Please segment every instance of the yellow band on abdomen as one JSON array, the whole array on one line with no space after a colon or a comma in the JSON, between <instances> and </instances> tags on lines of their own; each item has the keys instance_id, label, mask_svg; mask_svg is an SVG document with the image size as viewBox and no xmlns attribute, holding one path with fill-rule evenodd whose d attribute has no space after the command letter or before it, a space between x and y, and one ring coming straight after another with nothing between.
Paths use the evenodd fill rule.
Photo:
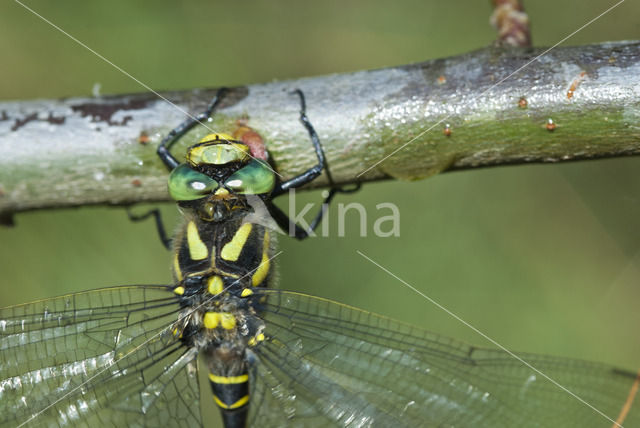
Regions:
<instances>
[{"instance_id":1,"label":"yellow band on abdomen","mask_svg":"<svg viewBox=\"0 0 640 428\"><path fill-rule=\"evenodd\" d=\"M217 384L238 384L248 382L249 378L247 374L236 376L220 376L210 373L209 376L210 381Z\"/></svg>"}]
</instances>

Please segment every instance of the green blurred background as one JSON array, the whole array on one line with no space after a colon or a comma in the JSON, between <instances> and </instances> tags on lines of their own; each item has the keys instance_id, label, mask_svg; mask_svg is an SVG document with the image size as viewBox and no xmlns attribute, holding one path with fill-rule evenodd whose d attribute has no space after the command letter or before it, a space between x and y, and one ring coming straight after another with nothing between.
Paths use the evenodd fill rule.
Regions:
<instances>
[{"instance_id":1,"label":"green blurred background","mask_svg":"<svg viewBox=\"0 0 640 428\"><path fill-rule=\"evenodd\" d=\"M627 158L558 165L535 165L450 173L415 183L389 182L367 185L359 194L337 197L338 202L358 201L368 208L367 237L360 237L357 222L347 226L347 238L336 238L336 209L330 219L332 236L302 242L281 238L280 287L320 295L417 324L427 329L479 345L489 346L481 337L358 255L362 252L510 349L603 361L632 369L640 367L639 337L640 205L639 159ZM487 22L492 9L488 1L401 1L330 1L102 2L37 0L25 3L156 90L227 86L404 64L467 52L491 44L496 35ZM160 244L152 222L131 224L122 208L85 208L16 215L16 228L0 228L1 306L74 291L119 284L170 282L168 255ZM6 100L90 95L94 83L99 83L103 94L141 92L143 88L12 1L0 4L0 98ZM613 2L583 1L577 9L573 0L527 2L535 46L550 46L611 6ZM640 3L628 1L569 40L570 45L639 38ZM374 238L372 226L379 214L374 205L384 202L396 203L402 213L400 238ZM162 206L169 225L178 219L174 206ZM319 192L309 192L301 199L319 201Z\"/></svg>"}]
</instances>

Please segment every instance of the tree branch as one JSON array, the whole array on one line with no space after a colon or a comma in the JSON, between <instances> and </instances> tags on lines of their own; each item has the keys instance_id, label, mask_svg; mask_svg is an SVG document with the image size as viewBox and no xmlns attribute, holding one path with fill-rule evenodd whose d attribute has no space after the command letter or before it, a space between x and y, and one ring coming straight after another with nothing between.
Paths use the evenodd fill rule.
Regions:
<instances>
[{"instance_id":1,"label":"tree branch","mask_svg":"<svg viewBox=\"0 0 640 428\"><path fill-rule=\"evenodd\" d=\"M443 171L530 162L552 162L639 154L640 146L640 42L617 42L590 46L558 48L541 57L499 85L493 86L538 56L543 50L489 48L463 55L392 68L271 83L234 88L209 126L214 131L228 132L242 119L263 136L278 172L288 178L313 165L315 156L303 126L298 121L298 99L289 92L300 87L306 94L309 117L318 132L336 183L351 183L391 178L418 179ZM93 204L128 204L136 202L169 200L166 188L167 172L155 155L155 148L161 137L185 118L184 113L150 93L90 98L4 102L0 103L0 213L6 218L16 211ZM162 94L183 110L193 113L201 111L214 94L215 90L194 90ZM173 151L179 155L199 137L210 131L200 128ZM326 185L325 177L314 183L315 187Z\"/></svg>"}]
</instances>

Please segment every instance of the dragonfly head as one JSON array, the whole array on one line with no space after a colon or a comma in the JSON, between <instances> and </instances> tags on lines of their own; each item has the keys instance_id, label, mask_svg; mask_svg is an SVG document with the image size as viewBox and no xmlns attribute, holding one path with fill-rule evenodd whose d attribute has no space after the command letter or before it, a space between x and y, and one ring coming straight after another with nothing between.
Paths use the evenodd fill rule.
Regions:
<instances>
[{"instance_id":1,"label":"dragonfly head","mask_svg":"<svg viewBox=\"0 0 640 428\"><path fill-rule=\"evenodd\" d=\"M186 162L176 167L170 174L168 184L170 196L184 208L195 208L204 221L221 220L220 216L224 217L223 213L247 206L245 197L252 195L267 197L275 187L275 174L265 159L259 158L252 155L253 150L250 146L225 134L209 134L187 151Z\"/></svg>"}]
</instances>

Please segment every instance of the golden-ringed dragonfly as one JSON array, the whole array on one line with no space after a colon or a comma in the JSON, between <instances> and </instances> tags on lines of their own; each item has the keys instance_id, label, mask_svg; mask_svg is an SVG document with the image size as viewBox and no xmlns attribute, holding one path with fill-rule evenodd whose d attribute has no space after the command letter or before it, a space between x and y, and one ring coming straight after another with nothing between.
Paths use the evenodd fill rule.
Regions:
<instances>
[{"instance_id":1,"label":"golden-ringed dragonfly","mask_svg":"<svg viewBox=\"0 0 640 428\"><path fill-rule=\"evenodd\" d=\"M616 426L593 408L621 424L640 427L640 413L634 403L639 383L637 374L599 363L520 353L520 357L594 407L587 406L504 351L478 348L418 328L329 300L293 292L269 289L273 274L274 235L263 223L263 207L281 227L304 239L310 231L291 223L286 215L271 203L273 197L314 180L327 167L319 140L306 115L303 94L297 91L301 101L301 121L309 133L319 164L291 180L279 182L268 163L263 143L253 135L210 134L187 150L186 163L180 163L168 152L171 146L198 123L209 118L222 98L222 91L201 114L177 127L159 144L158 153L170 170L169 191L184 213L184 223L171 242L166 236L158 212L153 211L163 243L172 248L174 284L125 286L92 290L0 309L0 426L68 427L139 426L190 427L202 426L198 369L206 366L212 393L201 399L219 408L226 428L295 426L300 427L601 427ZM347 190L332 187L327 202L338 192ZM319 212L310 228L317 226L323 213Z\"/></svg>"}]
</instances>

